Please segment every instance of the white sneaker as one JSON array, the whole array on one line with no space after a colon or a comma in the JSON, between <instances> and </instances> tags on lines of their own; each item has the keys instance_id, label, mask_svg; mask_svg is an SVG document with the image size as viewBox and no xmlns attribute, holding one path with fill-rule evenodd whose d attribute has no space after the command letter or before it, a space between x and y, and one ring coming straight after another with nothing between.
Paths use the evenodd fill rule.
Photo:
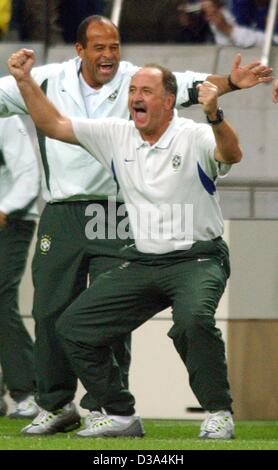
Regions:
<instances>
[{"instance_id":1,"label":"white sneaker","mask_svg":"<svg viewBox=\"0 0 278 470\"><path fill-rule=\"evenodd\" d=\"M28 397L21 401L15 403L13 411L9 414L9 418L15 419L28 418L32 419L36 417L38 414L40 410L40 408L36 402L33 395L29 395Z\"/></svg>"},{"instance_id":2,"label":"white sneaker","mask_svg":"<svg viewBox=\"0 0 278 470\"><path fill-rule=\"evenodd\" d=\"M130 419L121 420L120 416L118 421L116 416L105 415L105 414L98 412L92 412L94 413L89 420L88 416L85 422L85 428L77 433L77 437L141 437L145 434L143 426L141 419L137 416L126 417Z\"/></svg>"},{"instance_id":3,"label":"white sneaker","mask_svg":"<svg viewBox=\"0 0 278 470\"><path fill-rule=\"evenodd\" d=\"M91 411L90 413L85 416L84 421L84 428L88 428L94 421L96 421L106 415L106 414L99 411Z\"/></svg>"},{"instance_id":4,"label":"white sneaker","mask_svg":"<svg viewBox=\"0 0 278 470\"><path fill-rule=\"evenodd\" d=\"M58 432L68 432L74 430L80 426L80 417L73 403L69 403L62 408L58 410L50 412L46 410L42 410L36 418L32 422L32 423L24 427L21 431L22 434L29 435L45 435L54 434Z\"/></svg>"},{"instance_id":5,"label":"white sneaker","mask_svg":"<svg viewBox=\"0 0 278 470\"><path fill-rule=\"evenodd\" d=\"M203 439L234 439L234 424L232 416L230 411L218 411L216 412L209 413L207 417L203 422L201 426L199 437Z\"/></svg>"}]
</instances>

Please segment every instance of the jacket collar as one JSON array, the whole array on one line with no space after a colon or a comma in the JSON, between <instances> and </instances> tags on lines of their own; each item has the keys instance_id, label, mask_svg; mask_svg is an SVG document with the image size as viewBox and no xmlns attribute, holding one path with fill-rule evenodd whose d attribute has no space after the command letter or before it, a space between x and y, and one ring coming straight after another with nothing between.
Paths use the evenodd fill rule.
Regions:
<instances>
[{"instance_id":1,"label":"jacket collar","mask_svg":"<svg viewBox=\"0 0 278 470\"><path fill-rule=\"evenodd\" d=\"M84 112L85 109L85 104L80 90L79 77L80 70L81 64L81 60L78 56L74 59L71 59L65 63L64 76L62 83L62 88L65 89L77 104ZM122 76L121 66L119 66L118 70L114 78L110 82L106 84L102 87L99 101L98 106L110 96L115 92L120 84Z\"/></svg>"}]
</instances>

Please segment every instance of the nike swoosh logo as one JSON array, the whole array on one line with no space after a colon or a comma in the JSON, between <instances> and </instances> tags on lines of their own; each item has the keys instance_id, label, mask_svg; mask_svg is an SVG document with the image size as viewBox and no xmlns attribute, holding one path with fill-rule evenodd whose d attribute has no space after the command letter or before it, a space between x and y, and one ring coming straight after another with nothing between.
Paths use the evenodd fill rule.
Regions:
<instances>
[{"instance_id":1,"label":"nike swoosh logo","mask_svg":"<svg viewBox=\"0 0 278 470\"><path fill-rule=\"evenodd\" d=\"M198 258L197 261L199 262L208 261L211 259L209 258Z\"/></svg>"},{"instance_id":2,"label":"nike swoosh logo","mask_svg":"<svg viewBox=\"0 0 278 470\"><path fill-rule=\"evenodd\" d=\"M134 162L136 160L132 160L124 159L125 162Z\"/></svg>"}]
</instances>

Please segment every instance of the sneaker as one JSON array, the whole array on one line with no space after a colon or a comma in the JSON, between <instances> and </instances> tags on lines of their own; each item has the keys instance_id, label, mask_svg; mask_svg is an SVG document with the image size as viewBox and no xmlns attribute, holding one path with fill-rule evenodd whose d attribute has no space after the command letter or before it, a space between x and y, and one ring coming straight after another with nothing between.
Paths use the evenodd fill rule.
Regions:
<instances>
[{"instance_id":1,"label":"sneaker","mask_svg":"<svg viewBox=\"0 0 278 470\"><path fill-rule=\"evenodd\" d=\"M85 428L77 433L77 437L141 437L145 434L142 422L139 416L132 416L127 420L123 422L121 420L117 420L116 416L105 415L105 414L98 412L93 412L91 419L86 418L85 423ZM98 413L98 416L95 414Z\"/></svg>"},{"instance_id":2,"label":"sneaker","mask_svg":"<svg viewBox=\"0 0 278 470\"><path fill-rule=\"evenodd\" d=\"M54 434L58 432L68 432L78 428L80 425L80 417L73 403L69 403L62 408L58 410L51 412L46 410L42 410L36 418L32 422L32 423L24 427L21 431L22 434L27 435L47 435Z\"/></svg>"},{"instance_id":3,"label":"sneaker","mask_svg":"<svg viewBox=\"0 0 278 470\"><path fill-rule=\"evenodd\" d=\"M104 415L105 417L105 413L103 413L99 411L91 411L90 413L85 416L84 421L84 427L86 428L90 426L93 422L98 420L98 419L103 417Z\"/></svg>"},{"instance_id":4,"label":"sneaker","mask_svg":"<svg viewBox=\"0 0 278 470\"><path fill-rule=\"evenodd\" d=\"M232 416L230 411L218 411L216 412L209 413L207 417L204 421L201 426L199 437L203 439L234 439L234 425Z\"/></svg>"},{"instance_id":5,"label":"sneaker","mask_svg":"<svg viewBox=\"0 0 278 470\"><path fill-rule=\"evenodd\" d=\"M2 417L6 415L7 414L8 406L6 402L3 398L4 397L0 396L0 418L2 415Z\"/></svg>"},{"instance_id":6,"label":"sneaker","mask_svg":"<svg viewBox=\"0 0 278 470\"><path fill-rule=\"evenodd\" d=\"M36 417L39 413L40 409L37 403L36 403L33 395L29 395L27 398L21 401L15 403L13 411L9 414L9 418L15 419L28 418L32 419Z\"/></svg>"}]
</instances>

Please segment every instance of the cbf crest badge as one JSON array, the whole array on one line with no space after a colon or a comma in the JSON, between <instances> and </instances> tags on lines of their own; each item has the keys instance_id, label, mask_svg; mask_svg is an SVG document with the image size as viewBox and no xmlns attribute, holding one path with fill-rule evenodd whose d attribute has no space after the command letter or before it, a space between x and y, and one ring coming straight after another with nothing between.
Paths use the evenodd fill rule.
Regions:
<instances>
[{"instance_id":1,"label":"cbf crest badge","mask_svg":"<svg viewBox=\"0 0 278 470\"><path fill-rule=\"evenodd\" d=\"M174 155L172 158L172 166L174 171L176 171L180 168L181 162L181 156L179 155Z\"/></svg>"},{"instance_id":2,"label":"cbf crest badge","mask_svg":"<svg viewBox=\"0 0 278 470\"><path fill-rule=\"evenodd\" d=\"M115 101L118 95L119 90L115 90L108 98L108 100L112 102Z\"/></svg>"},{"instance_id":3,"label":"cbf crest badge","mask_svg":"<svg viewBox=\"0 0 278 470\"><path fill-rule=\"evenodd\" d=\"M51 237L48 235L42 235L40 242L40 249L42 254L46 255L49 251L51 247Z\"/></svg>"}]
</instances>

